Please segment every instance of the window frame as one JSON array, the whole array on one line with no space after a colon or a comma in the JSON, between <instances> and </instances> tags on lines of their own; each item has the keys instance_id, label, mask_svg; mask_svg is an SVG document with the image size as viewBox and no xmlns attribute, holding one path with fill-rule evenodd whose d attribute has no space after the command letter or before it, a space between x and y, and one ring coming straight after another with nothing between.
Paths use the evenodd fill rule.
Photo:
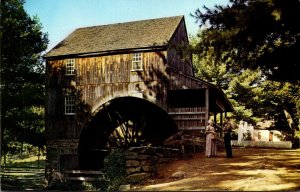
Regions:
<instances>
[{"instance_id":1,"label":"window frame","mask_svg":"<svg viewBox=\"0 0 300 192\"><path fill-rule=\"evenodd\" d=\"M75 95L65 95L64 98L64 114L67 115L76 115L76 99Z\"/></svg>"},{"instance_id":2,"label":"window frame","mask_svg":"<svg viewBox=\"0 0 300 192\"><path fill-rule=\"evenodd\" d=\"M74 57L73 59L68 59L66 60L65 69L66 67L65 75L68 76L74 76L75 74L75 67L76 65Z\"/></svg>"},{"instance_id":3,"label":"window frame","mask_svg":"<svg viewBox=\"0 0 300 192\"><path fill-rule=\"evenodd\" d=\"M131 71L141 71L145 70L143 68L143 53L132 53ZM138 66L140 67L137 67Z\"/></svg>"}]
</instances>

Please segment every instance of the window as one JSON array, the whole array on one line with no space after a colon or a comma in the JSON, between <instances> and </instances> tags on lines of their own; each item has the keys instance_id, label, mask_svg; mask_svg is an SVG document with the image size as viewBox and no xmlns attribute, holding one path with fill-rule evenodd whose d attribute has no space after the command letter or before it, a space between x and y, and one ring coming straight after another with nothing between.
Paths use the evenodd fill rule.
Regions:
<instances>
[{"instance_id":1,"label":"window","mask_svg":"<svg viewBox=\"0 0 300 192\"><path fill-rule=\"evenodd\" d=\"M269 141L273 141L273 132L269 132Z\"/></svg>"},{"instance_id":2,"label":"window","mask_svg":"<svg viewBox=\"0 0 300 192\"><path fill-rule=\"evenodd\" d=\"M142 59L142 53L133 53L132 56L132 70L143 70Z\"/></svg>"},{"instance_id":3,"label":"window","mask_svg":"<svg viewBox=\"0 0 300 192\"><path fill-rule=\"evenodd\" d=\"M67 59L66 64L66 75L75 75L75 59Z\"/></svg>"},{"instance_id":4,"label":"window","mask_svg":"<svg viewBox=\"0 0 300 192\"><path fill-rule=\"evenodd\" d=\"M258 140L261 140L261 132L258 132Z\"/></svg>"},{"instance_id":5,"label":"window","mask_svg":"<svg viewBox=\"0 0 300 192\"><path fill-rule=\"evenodd\" d=\"M65 96L65 114L68 115L74 115L75 113L75 96L73 95L69 95Z\"/></svg>"}]
</instances>

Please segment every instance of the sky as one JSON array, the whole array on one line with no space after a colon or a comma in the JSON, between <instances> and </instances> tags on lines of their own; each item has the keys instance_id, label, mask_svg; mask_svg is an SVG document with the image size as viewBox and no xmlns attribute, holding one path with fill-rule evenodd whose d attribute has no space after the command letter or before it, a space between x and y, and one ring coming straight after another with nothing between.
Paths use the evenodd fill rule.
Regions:
<instances>
[{"instance_id":1,"label":"sky","mask_svg":"<svg viewBox=\"0 0 300 192\"><path fill-rule=\"evenodd\" d=\"M196 19L190 16L190 14L195 12L197 8L202 9L204 5L211 9L215 4L222 5L226 5L229 0L26 0L24 6L27 13L32 16L37 16L42 24L44 33L48 33L49 43L47 51L48 51L65 38L73 31L78 28L84 27L110 24L149 19L182 15L184 15L188 34L191 35L196 35L199 29Z\"/></svg>"}]
</instances>

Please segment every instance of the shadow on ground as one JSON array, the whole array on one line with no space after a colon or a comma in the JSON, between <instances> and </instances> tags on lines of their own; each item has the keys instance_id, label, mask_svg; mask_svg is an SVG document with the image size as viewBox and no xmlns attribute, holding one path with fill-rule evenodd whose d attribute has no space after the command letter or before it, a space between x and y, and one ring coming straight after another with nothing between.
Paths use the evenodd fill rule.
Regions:
<instances>
[{"instance_id":1,"label":"shadow on ground","mask_svg":"<svg viewBox=\"0 0 300 192\"><path fill-rule=\"evenodd\" d=\"M1 190L30 190L42 190L44 186L43 187L44 181L44 169L32 168L6 168L1 170Z\"/></svg>"},{"instance_id":2,"label":"shadow on ground","mask_svg":"<svg viewBox=\"0 0 300 192\"><path fill-rule=\"evenodd\" d=\"M237 191L295 191L300 190L300 149L294 150L267 149L251 148L233 148L234 158L227 159L224 152L219 152L217 157L211 158L206 158L202 153L198 153L190 157L176 161L162 168L156 177L147 180L141 185L132 186L130 190L145 191L197 191L206 190L220 191L224 190ZM8 168L1 171L1 190L12 190L16 191L31 190L43 190L44 178L44 169L28 168ZM173 179L169 176L178 171L184 172L185 176L182 178Z\"/></svg>"},{"instance_id":3,"label":"shadow on ground","mask_svg":"<svg viewBox=\"0 0 300 192\"><path fill-rule=\"evenodd\" d=\"M176 161L163 168L159 173L157 177L148 180L142 185L132 187L132 190L140 190L162 191L166 190L173 191L210 190L216 190L253 191L265 191L300 190L300 149L294 150L262 149L256 148L236 148L233 150L234 158L225 158L224 152L219 152L217 157L211 158L207 158L202 154L196 154L191 158ZM173 179L170 177L173 173L179 171L186 173L183 179Z\"/></svg>"}]
</instances>

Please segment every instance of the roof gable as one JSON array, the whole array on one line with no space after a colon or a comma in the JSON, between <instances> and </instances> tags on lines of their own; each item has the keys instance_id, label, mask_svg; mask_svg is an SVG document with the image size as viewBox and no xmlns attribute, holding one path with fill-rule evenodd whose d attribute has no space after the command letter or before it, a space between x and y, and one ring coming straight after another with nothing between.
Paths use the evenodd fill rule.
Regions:
<instances>
[{"instance_id":1,"label":"roof gable","mask_svg":"<svg viewBox=\"0 0 300 192\"><path fill-rule=\"evenodd\" d=\"M107 25L89 27L77 29L46 54L45 57L53 57L67 55L72 55L92 53L98 53L108 51L112 51L128 49L144 48L165 46L172 37L178 26L183 18L183 16L177 16L175 17L170 17L155 19L137 21Z\"/></svg>"}]
</instances>

